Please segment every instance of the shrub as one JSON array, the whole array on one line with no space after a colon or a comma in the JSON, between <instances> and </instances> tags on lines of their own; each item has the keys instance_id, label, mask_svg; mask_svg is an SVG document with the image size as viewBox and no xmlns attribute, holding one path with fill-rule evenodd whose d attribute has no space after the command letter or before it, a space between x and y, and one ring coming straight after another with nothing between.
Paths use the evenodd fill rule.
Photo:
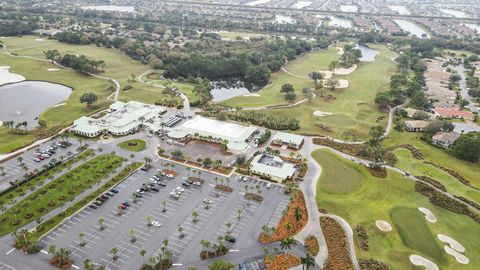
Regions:
<instances>
[{"instance_id":1,"label":"shrub","mask_svg":"<svg viewBox=\"0 0 480 270\"><path fill-rule=\"evenodd\" d=\"M357 234L357 235L359 246L361 249L367 251L369 248L368 240L368 236L366 231L363 226L359 225L356 225L355 227L355 231Z\"/></svg>"}]
</instances>

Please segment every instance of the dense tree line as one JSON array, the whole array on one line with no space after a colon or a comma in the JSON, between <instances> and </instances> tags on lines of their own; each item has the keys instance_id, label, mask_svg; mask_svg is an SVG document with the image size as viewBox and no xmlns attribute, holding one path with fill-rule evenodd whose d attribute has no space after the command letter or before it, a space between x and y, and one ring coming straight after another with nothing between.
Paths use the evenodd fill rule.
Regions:
<instances>
[{"instance_id":1,"label":"dense tree line","mask_svg":"<svg viewBox=\"0 0 480 270\"><path fill-rule=\"evenodd\" d=\"M397 68L397 73L392 76L390 80L389 91L381 92L376 95L375 101L379 108L384 110L392 106L395 106L404 103L408 97L409 99L409 106L419 109L428 109L431 105L429 101L426 97L423 88L425 85L425 80L424 73L426 69L425 65L421 62L421 58L411 53L403 53L395 60L398 64ZM413 72L413 76L409 76L409 72Z\"/></svg>"},{"instance_id":2,"label":"dense tree line","mask_svg":"<svg viewBox=\"0 0 480 270\"><path fill-rule=\"evenodd\" d=\"M14 21L12 22L4 22L0 23L0 36L16 36L29 34L34 30L38 28L37 24L33 22L28 22Z\"/></svg>"},{"instance_id":3,"label":"dense tree line","mask_svg":"<svg viewBox=\"0 0 480 270\"><path fill-rule=\"evenodd\" d=\"M480 132L471 132L466 134L462 134L459 139L456 140L454 144L449 150L452 155L460 159L465 160L472 162L477 162L480 158Z\"/></svg>"},{"instance_id":4,"label":"dense tree line","mask_svg":"<svg viewBox=\"0 0 480 270\"><path fill-rule=\"evenodd\" d=\"M56 33L54 37L58 40L58 41L67 43L76 44L90 44L91 42L88 36L83 33L77 32L73 32L65 31L63 32Z\"/></svg>"}]
</instances>

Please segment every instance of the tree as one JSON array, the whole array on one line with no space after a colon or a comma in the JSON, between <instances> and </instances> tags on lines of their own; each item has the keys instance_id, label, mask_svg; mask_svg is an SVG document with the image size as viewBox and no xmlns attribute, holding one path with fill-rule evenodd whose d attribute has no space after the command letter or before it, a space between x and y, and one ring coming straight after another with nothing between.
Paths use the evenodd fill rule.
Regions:
<instances>
[{"instance_id":1,"label":"tree","mask_svg":"<svg viewBox=\"0 0 480 270\"><path fill-rule=\"evenodd\" d=\"M339 82L337 81L339 80L332 78L330 78L326 80L325 85L325 86L329 88L333 91L334 91L336 87L337 87Z\"/></svg>"},{"instance_id":2,"label":"tree","mask_svg":"<svg viewBox=\"0 0 480 270\"><path fill-rule=\"evenodd\" d=\"M198 216L199 216L198 212L194 211L192 213L192 220L194 223L198 221Z\"/></svg>"},{"instance_id":3,"label":"tree","mask_svg":"<svg viewBox=\"0 0 480 270\"><path fill-rule=\"evenodd\" d=\"M417 91L412 97L410 101L410 106L411 106L418 109L428 109L429 105L429 102L425 95L423 91Z\"/></svg>"},{"instance_id":4,"label":"tree","mask_svg":"<svg viewBox=\"0 0 480 270\"><path fill-rule=\"evenodd\" d=\"M58 50L56 49L52 49L54 50L48 50L44 52L43 52L46 58L52 61L53 64L54 62L55 61L61 56Z\"/></svg>"},{"instance_id":5,"label":"tree","mask_svg":"<svg viewBox=\"0 0 480 270\"><path fill-rule=\"evenodd\" d=\"M323 76L320 72L316 71L312 71L314 72L309 73L309 77L315 82L322 79L323 77Z\"/></svg>"},{"instance_id":6,"label":"tree","mask_svg":"<svg viewBox=\"0 0 480 270\"><path fill-rule=\"evenodd\" d=\"M383 126L379 125L372 127L369 132L369 136L370 136L372 142L376 143L383 137L385 132L385 128Z\"/></svg>"},{"instance_id":7,"label":"tree","mask_svg":"<svg viewBox=\"0 0 480 270\"><path fill-rule=\"evenodd\" d=\"M340 65L340 62L335 60L336 61L332 61L329 65L328 67L329 71L333 72L332 73L333 76L336 68L337 69Z\"/></svg>"},{"instance_id":8,"label":"tree","mask_svg":"<svg viewBox=\"0 0 480 270\"><path fill-rule=\"evenodd\" d=\"M99 218L98 222L99 226L99 230L104 230L105 228L105 222L104 218Z\"/></svg>"},{"instance_id":9,"label":"tree","mask_svg":"<svg viewBox=\"0 0 480 270\"><path fill-rule=\"evenodd\" d=\"M460 159L465 160L472 162L477 162L480 158L480 132L471 132L466 134L462 134L455 142L449 151L452 155Z\"/></svg>"},{"instance_id":10,"label":"tree","mask_svg":"<svg viewBox=\"0 0 480 270\"><path fill-rule=\"evenodd\" d=\"M134 229L130 229L128 233L128 234L130 238L130 242L132 242L132 243L136 241L136 233Z\"/></svg>"},{"instance_id":11,"label":"tree","mask_svg":"<svg viewBox=\"0 0 480 270\"><path fill-rule=\"evenodd\" d=\"M84 240L85 234L86 233L82 232L78 234L80 242L79 244L80 246L84 246L86 243Z\"/></svg>"},{"instance_id":12,"label":"tree","mask_svg":"<svg viewBox=\"0 0 480 270\"><path fill-rule=\"evenodd\" d=\"M302 270L307 270L311 267L314 267L315 265L315 261L313 257L307 252L306 257L302 257L300 261L301 261L302 266Z\"/></svg>"},{"instance_id":13,"label":"tree","mask_svg":"<svg viewBox=\"0 0 480 270\"><path fill-rule=\"evenodd\" d=\"M114 261L118 259L118 255L117 254L119 250L115 247L113 247L110 251L110 252L112 255L112 260Z\"/></svg>"},{"instance_id":14,"label":"tree","mask_svg":"<svg viewBox=\"0 0 480 270\"><path fill-rule=\"evenodd\" d=\"M294 88L292 84L286 83L288 84L283 84L281 88L281 91L279 91L283 93L294 92Z\"/></svg>"},{"instance_id":15,"label":"tree","mask_svg":"<svg viewBox=\"0 0 480 270\"><path fill-rule=\"evenodd\" d=\"M234 269L235 266L231 263L222 259L220 259L215 261L207 267L209 268L207 269L212 270L230 270Z\"/></svg>"},{"instance_id":16,"label":"tree","mask_svg":"<svg viewBox=\"0 0 480 270\"><path fill-rule=\"evenodd\" d=\"M145 249L143 249L139 251L140 256L142 256L143 261L145 264L145 256L147 252Z\"/></svg>"},{"instance_id":17,"label":"tree","mask_svg":"<svg viewBox=\"0 0 480 270\"><path fill-rule=\"evenodd\" d=\"M88 107L97 102L97 95L94 93L90 92L88 93L84 93L80 98L80 102L82 103L86 103Z\"/></svg>"},{"instance_id":18,"label":"tree","mask_svg":"<svg viewBox=\"0 0 480 270\"><path fill-rule=\"evenodd\" d=\"M185 234L182 232L184 232L184 228L182 226L178 226L177 230L179 233L179 238L184 238Z\"/></svg>"},{"instance_id":19,"label":"tree","mask_svg":"<svg viewBox=\"0 0 480 270\"><path fill-rule=\"evenodd\" d=\"M282 239L280 243L280 246L282 250L286 250L289 251L292 247L297 245L297 242L292 238L285 238L287 239Z\"/></svg>"},{"instance_id":20,"label":"tree","mask_svg":"<svg viewBox=\"0 0 480 270\"><path fill-rule=\"evenodd\" d=\"M294 216L296 220L296 221L300 221L302 218L302 213L300 208L298 207L297 206L294 210Z\"/></svg>"},{"instance_id":21,"label":"tree","mask_svg":"<svg viewBox=\"0 0 480 270\"><path fill-rule=\"evenodd\" d=\"M289 92L285 93L285 99L288 101L292 101L296 99L296 94L293 92Z\"/></svg>"}]
</instances>

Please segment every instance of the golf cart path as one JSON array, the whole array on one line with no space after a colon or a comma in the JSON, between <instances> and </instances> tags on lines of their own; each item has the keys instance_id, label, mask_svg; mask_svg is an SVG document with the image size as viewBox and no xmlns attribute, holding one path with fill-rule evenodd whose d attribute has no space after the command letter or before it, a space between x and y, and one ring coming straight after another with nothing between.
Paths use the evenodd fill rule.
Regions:
<instances>
[{"instance_id":1,"label":"golf cart path","mask_svg":"<svg viewBox=\"0 0 480 270\"><path fill-rule=\"evenodd\" d=\"M161 85L151 82L146 81L142 78L145 76L155 71L150 69L141 74L137 77L137 81L138 81L145 84L160 88L165 89L166 87L162 85ZM180 97L182 98L183 102L183 109L186 114L189 114L190 112L190 103L187 96L182 92L181 91L177 91L180 93Z\"/></svg>"}]
</instances>

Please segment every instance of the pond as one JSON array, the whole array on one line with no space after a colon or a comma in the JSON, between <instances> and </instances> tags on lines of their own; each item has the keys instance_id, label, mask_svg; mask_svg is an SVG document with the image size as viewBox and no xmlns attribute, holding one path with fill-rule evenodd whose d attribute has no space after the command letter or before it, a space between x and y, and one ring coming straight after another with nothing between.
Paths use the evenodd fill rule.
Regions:
<instances>
[{"instance_id":1,"label":"pond","mask_svg":"<svg viewBox=\"0 0 480 270\"><path fill-rule=\"evenodd\" d=\"M107 5L96 5L94 6L84 6L80 8L88 10L108 11L130 12L134 12L135 11L135 7L129 6L125 6Z\"/></svg>"},{"instance_id":2,"label":"pond","mask_svg":"<svg viewBox=\"0 0 480 270\"><path fill-rule=\"evenodd\" d=\"M26 121L28 124L27 128L32 129L38 126L38 120L35 119L44 111L48 108L58 103L67 99L71 93L72 89L63 85L53 83L38 81L25 81L5 85L0 87L0 121L13 121L17 123Z\"/></svg>"},{"instance_id":3,"label":"pond","mask_svg":"<svg viewBox=\"0 0 480 270\"><path fill-rule=\"evenodd\" d=\"M379 52L364 45L358 44L354 47L357 49L360 49L362 53L362 57L359 60L363 62L370 62L375 61L375 56L380 53Z\"/></svg>"},{"instance_id":4,"label":"pond","mask_svg":"<svg viewBox=\"0 0 480 270\"><path fill-rule=\"evenodd\" d=\"M289 16L281 15L275 15L275 20L273 20L277 23L282 24L291 23L295 23L295 19Z\"/></svg>"},{"instance_id":5,"label":"pond","mask_svg":"<svg viewBox=\"0 0 480 270\"><path fill-rule=\"evenodd\" d=\"M394 20L394 22L398 24L403 31L408 32L412 35L414 35L418 37L419 38L430 38L430 36L421 28L417 25L409 21L403 20Z\"/></svg>"},{"instance_id":6,"label":"pond","mask_svg":"<svg viewBox=\"0 0 480 270\"><path fill-rule=\"evenodd\" d=\"M249 89L245 85L244 83L238 80L233 80L231 81L212 81L211 84L212 89L211 92L214 101L218 102L232 98L238 96L242 96L250 93Z\"/></svg>"},{"instance_id":7,"label":"pond","mask_svg":"<svg viewBox=\"0 0 480 270\"><path fill-rule=\"evenodd\" d=\"M401 15L409 15L411 14L409 10L404 6L392 5L387 6L392 10L396 12Z\"/></svg>"},{"instance_id":8,"label":"pond","mask_svg":"<svg viewBox=\"0 0 480 270\"><path fill-rule=\"evenodd\" d=\"M346 12L357 12L358 10L358 6L356 5L341 5L340 8L341 11Z\"/></svg>"},{"instance_id":9,"label":"pond","mask_svg":"<svg viewBox=\"0 0 480 270\"><path fill-rule=\"evenodd\" d=\"M459 18L467 18L469 17L465 12L457 10L447 9L440 9L443 13L447 14L447 15Z\"/></svg>"},{"instance_id":10,"label":"pond","mask_svg":"<svg viewBox=\"0 0 480 270\"><path fill-rule=\"evenodd\" d=\"M25 77L21 75L14 73L13 73L9 71L10 67L8 66L0 66L0 85L17 82L25 80Z\"/></svg>"},{"instance_id":11,"label":"pond","mask_svg":"<svg viewBox=\"0 0 480 270\"><path fill-rule=\"evenodd\" d=\"M330 16L330 21L329 25L333 27L350 28L352 28L352 22L349 20L333 16Z\"/></svg>"}]
</instances>

